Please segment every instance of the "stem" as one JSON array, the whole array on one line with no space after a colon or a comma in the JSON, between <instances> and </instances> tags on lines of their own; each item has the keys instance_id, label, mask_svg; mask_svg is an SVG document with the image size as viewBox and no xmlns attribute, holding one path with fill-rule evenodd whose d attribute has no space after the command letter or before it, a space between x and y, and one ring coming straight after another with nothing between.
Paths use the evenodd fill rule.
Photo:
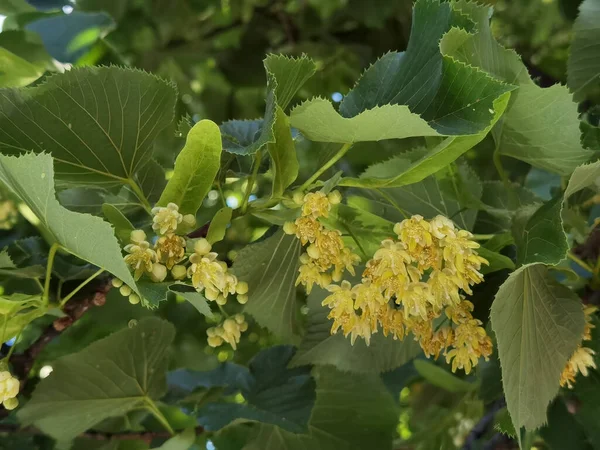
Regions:
<instances>
[{"instance_id":1,"label":"stem","mask_svg":"<svg viewBox=\"0 0 600 450\"><path fill-rule=\"evenodd\" d=\"M221 186L220 182L216 184L216 187L220 197L223 207L226 207L227 205L225 197Z\"/></svg>"},{"instance_id":2,"label":"stem","mask_svg":"<svg viewBox=\"0 0 600 450\"><path fill-rule=\"evenodd\" d=\"M131 188L138 198L148 213L150 213L151 207L150 203L149 202L145 196L143 192L139 186L133 179L129 178L128 183Z\"/></svg>"},{"instance_id":3,"label":"stem","mask_svg":"<svg viewBox=\"0 0 600 450\"><path fill-rule=\"evenodd\" d=\"M43 298L42 296L44 306L47 306L49 301L49 291L52 272L53 264L56 253L61 246L57 243L54 243L50 248L48 256L47 266L46 271L46 275L43 292Z\"/></svg>"},{"instance_id":4,"label":"stem","mask_svg":"<svg viewBox=\"0 0 600 450\"><path fill-rule=\"evenodd\" d=\"M346 154L353 144L351 143L345 143L335 155L329 160L319 169L307 180L300 186L299 190L304 191L318 179L323 173L331 167Z\"/></svg>"},{"instance_id":5,"label":"stem","mask_svg":"<svg viewBox=\"0 0 600 450\"><path fill-rule=\"evenodd\" d=\"M241 211L243 215L246 212L248 205L249 198L255 183L262 158L262 151L259 150L255 155L253 166L253 170L248 182L246 190L243 201L241 207Z\"/></svg>"},{"instance_id":6,"label":"stem","mask_svg":"<svg viewBox=\"0 0 600 450\"><path fill-rule=\"evenodd\" d=\"M40 281L39 278L35 277L37 278L33 278L34 281L38 286L40 288L40 292L43 293L44 291L44 287Z\"/></svg>"},{"instance_id":7,"label":"stem","mask_svg":"<svg viewBox=\"0 0 600 450\"><path fill-rule=\"evenodd\" d=\"M594 270L585 262L571 252L567 252L567 257L573 261L581 267L593 274Z\"/></svg>"},{"instance_id":8,"label":"stem","mask_svg":"<svg viewBox=\"0 0 600 450\"><path fill-rule=\"evenodd\" d=\"M60 301L59 308L62 309L67 302L78 292L91 281L103 272L104 272L104 269L100 269L97 271L85 280L65 297Z\"/></svg>"},{"instance_id":9,"label":"stem","mask_svg":"<svg viewBox=\"0 0 600 450\"><path fill-rule=\"evenodd\" d=\"M170 425L164 416L157 407L156 405L150 398L146 397L145 400L147 409L163 426L172 436L175 432Z\"/></svg>"},{"instance_id":10,"label":"stem","mask_svg":"<svg viewBox=\"0 0 600 450\"><path fill-rule=\"evenodd\" d=\"M218 305L219 308L221 312L225 317L225 318L229 318L230 317L229 315L221 305Z\"/></svg>"},{"instance_id":11,"label":"stem","mask_svg":"<svg viewBox=\"0 0 600 450\"><path fill-rule=\"evenodd\" d=\"M493 234L474 234L472 237L474 240L479 241L487 240L491 239L497 235Z\"/></svg>"},{"instance_id":12,"label":"stem","mask_svg":"<svg viewBox=\"0 0 600 450\"><path fill-rule=\"evenodd\" d=\"M513 191L509 177L504 168L502 164L501 157L498 146L496 146L493 155L493 161L497 171L501 179L508 194L509 202L509 207L511 208L517 205L517 198L515 192Z\"/></svg>"}]
</instances>

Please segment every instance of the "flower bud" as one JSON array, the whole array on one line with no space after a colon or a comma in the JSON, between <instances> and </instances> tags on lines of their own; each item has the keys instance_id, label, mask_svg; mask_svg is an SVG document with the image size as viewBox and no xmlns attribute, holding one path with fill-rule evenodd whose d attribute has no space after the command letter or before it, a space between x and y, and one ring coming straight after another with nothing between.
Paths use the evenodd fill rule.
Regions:
<instances>
[{"instance_id":1,"label":"flower bud","mask_svg":"<svg viewBox=\"0 0 600 450\"><path fill-rule=\"evenodd\" d=\"M239 324L239 330L240 332L244 332L247 331L248 327L248 323L244 322L245 323Z\"/></svg>"},{"instance_id":2,"label":"flower bud","mask_svg":"<svg viewBox=\"0 0 600 450\"><path fill-rule=\"evenodd\" d=\"M298 205L302 205L304 201L304 197L305 197L304 193L300 191L296 191L293 195L293 201Z\"/></svg>"},{"instance_id":3,"label":"flower bud","mask_svg":"<svg viewBox=\"0 0 600 450\"><path fill-rule=\"evenodd\" d=\"M245 318L243 314L237 314L232 318L237 322L235 323L241 324L245 322Z\"/></svg>"},{"instance_id":4,"label":"flower bud","mask_svg":"<svg viewBox=\"0 0 600 450\"><path fill-rule=\"evenodd\" d=\"M219 297L219 292L211 288L205 288L204 293L205 298L208 300L213 301L217 300L218 295Z\"/></svg>"},{"instance_id":5,"label":"flower bud","mask_svg":"<svg viewBox=\"0 0 600 450\"><path fill-rule=\"evenodd\" d=\"M195 216L191 214L187 214L183 216L182 224L189 228L190 229L195 227L197 223Z\"/></svg>"},{"instance_id":6,"label":"flower bud","mask_svg":"<svg viewBox=\"0 0 600 450\"><path fill-rule=\"evenodd\" d=\"M19 404L18 398L14 397L13 398L9 398L7 399L3 402L3 406L8 410L14 410Z\"/></svg>"},{"instance_id":7,"label":"flower bud","mask_svg":"<svg viewBox=\"0 0 600 450\"><path fill-rule=\"evenodd\" d=\"M130 235L130 239L131 243L138 244L146 240L146 234L143 230L139 229L131 231Z\"/></svg>"},{"instance_id":8,"label":"flower bud","mask_svg":"<svg viewBox=\"0 0 600 450\"><path fill-rule=\"evenodd\" d=\"M166 266L159 263L154 263L152 267L152 271L150 275L153 282L162 282L166 277L168 272Z\"/></svg>"},{"instance_id":9,"label":"flower bud","mask_svg":"<svg viewBox=\"0 0 600 450\"><path fill-rule=\"evenodd\" d=\"M329 201L332 205L336 205L340 203L342 199L342 196L339 191L336 190L331 192L327 196Z\"/></svg>"},{"instance_id":10,"label":"flower bud","mask_svg":"<svg viewBox=\"0 0 600 450\"><path fill-rule=\"evenodd\" d=\"M181 265L174 265L171 271L172 277L176 280L181 280L187 277L187 270L185 266Z\"/></svg>"},{"instance_id":11,"label":"flower bud","mask_svg":"<svg viewBox=\"0 0 600 450\"><path fill-rule=\"evenodd\" d=\"M313 244L312 244L308 246L307 251L308 256L313 259L318 259L320 256L320 252L317 246Z\"/></svg>"},{"instance_id":12,"label":"flower bud","mask_svg":"<svg viewBox=\"0 0 600 450\"><path fill-rule=\"evenodd\" d=\"M296 234L296 230L297 228L295 223L293 222L285 222L283 226L283 230L285 234L289 235L293 235Z\"/></svg>"},{"instance_id":13,"label":"flower bud","mask_svg":"<svg viewBox=\"0 0 600 450\"><path fill-rule=\"evenodd\" d=\"M122 285L119 290L122 296L126 297L130 295L132 293L132 289L128 286L126 285Z\"/></svg>"},{"instance_id":14,"label":"flower bud","mask_svg":"<svg viewBox=\"0 0 600 450\"><path fill-rule=\"evenodd\" d=\"M242 304L243 305L247 303L248 301L248 295L244 294L239 294L238 296L237 294L237 299L238 303Z\"/></svg>"},{"instance_id":15,"label":"flower bud","mask_svg":"<svg viewBox=\"0 0 600 450\"><path fill-rule=\"evenodd\" d=\"M123 281L118 278L113 278L111 281L112 286L116 288L120 288L123 284Z\"/></svg>"},{"instance_id":16,"label":"flower bud","mask_svg":"<svg viewBox=\"0 0 600 450\"><path fill-rule=\"evenodd\" d=\"M219 294L216 299L216 303L220 306L222 306L226 304L227 303L227 299L221 294Z\"/></svg>"},{"instance_id":17,"label":"flower bud","mask_svg":"<svg viewBox=\"0 0 600 450\"><path fill-rule=\"evenodd\" d=\"M213 327L206 329L207 336L210 337L216 336L216 331L214 327Z\"/></svg>"},{"instance_id":18,"label":"flower bud","mask_svg":"<svg viewBox=\"0 0 600 450\"><path fill-rule=\"evenodd\" d=\"M236 292L239 294L247 294L249 289L248 283L243 281L238 281L237 285L236 286Z\"/></svg>"},{"instance_id":19,"label":"flower bud","mask_svg":"<svg viewBox=\"0 0 600 450\"><path fill-rule=\"evenodd\" d=\"M209 336L207 340L209 346L215 348L223 344L223 340L221 337L217 336Z\"/></svg>"},{"instance_id":20,"label":"flower bud","mask_svg":"<svg viewBox=\"0 0 600 450\"><path fill-rule=\"evenodd\" d=\"M237 322L233 319L226 319L223 323L223 329L228 333L233 333L237 332L239 327L238 326Z\"/></svg>"},{"instance_id":21,"label":"flower bud","mask_svg":"<svg viewBox=\"0 0 600 450\"><path fill-rule=\"evenodd\" d=\"M133 305L139 304L141 299L140 298L137 294L133 293L131 294L130 294L128 298L129 302Z\"/></svg>"},{"instance_id":22,"label":"flower bud","mask_svg":"<svg viewBox=\"0 0 600 450\"><path fill-rule=\"evenodd\" d=\"M200 255L204 255L209 254L212 248L211 244L204 238L202 238L195 242L194 247L194 251Z\"/></svg>"}]
</instances>

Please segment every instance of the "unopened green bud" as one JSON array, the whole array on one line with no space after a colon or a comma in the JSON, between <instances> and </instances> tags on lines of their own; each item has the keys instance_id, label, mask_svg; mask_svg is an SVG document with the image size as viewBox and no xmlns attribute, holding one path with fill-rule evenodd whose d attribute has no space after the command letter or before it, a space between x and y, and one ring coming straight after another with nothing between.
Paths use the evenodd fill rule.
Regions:
<instances>
[{"instance_id":1,"label":"unopened green bud","mask_svg":"<svg viewBox=\"0 0 600 450\"><path fill-rule=\"evenodd\" d=\"M132 289L128 286L126 285L122 285L119 290L122 296L126 297L130 295L132 293Z\"/></svg>"},{"instance_id":2,"label":"unopened green bud","mask_svg":"<svg viewBox=\"0 0 600 450\"><path fill-rule=\"evenodd\" d=\"M112 286L116 288L120 288L123 284L123 281L118 278L113 278L111 281Z\"/></svg>"}]
</instances>

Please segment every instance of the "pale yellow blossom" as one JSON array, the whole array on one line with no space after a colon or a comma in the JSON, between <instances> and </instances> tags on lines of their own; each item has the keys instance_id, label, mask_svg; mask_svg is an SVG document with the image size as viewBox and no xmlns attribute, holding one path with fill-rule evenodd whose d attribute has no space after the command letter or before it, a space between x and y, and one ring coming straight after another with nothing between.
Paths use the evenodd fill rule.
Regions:
<instances>
[{"instance_id":1,"label":"pale yellow blossom","mask_svg":"<svg viewBox=\"0 0 600 450\"><path fill-rule=\"evenodd\" d=\"M169 233L173 233L176 231L177 227L183 220L183 215L179 211L179 206L173 203L169 203L166 207L156 207L151 210L153 217L153 222L152 229L162 235Z\"/></svg>"}]
</instances>

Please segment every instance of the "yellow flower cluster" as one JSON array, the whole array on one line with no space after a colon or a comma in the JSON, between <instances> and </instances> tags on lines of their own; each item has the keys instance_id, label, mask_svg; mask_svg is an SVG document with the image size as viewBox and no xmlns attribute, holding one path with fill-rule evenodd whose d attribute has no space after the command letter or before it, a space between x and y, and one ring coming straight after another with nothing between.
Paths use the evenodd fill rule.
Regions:
<instances>
[{"instance_id":1,"label":"yellow flower cluster","mask_svg":"<svg viewBox=\"0 0 600 450\"><path fill-rule=\"evenodd\" d=\"M8 199L3 199L0 194L0 229L7 230L11 230L18 220L18 212L17 208L12 200Z\"/></svg>"},{"instance_id":2,"label":"yellow flower cluster","mask_svg":"<svg viewBox=\"0 0 600 450\"><path fill-rule=\"evenodd\" d=\"M315 284L321 287L326 287L333 281L339 282L342 278L343 271L347 270L354 275L354 267L361 259L345 246L339 231L327 229L317 220L322 217L327 219L332 205L338 204L341 200L339 192L335 191L326 196L323 192L309 193L299 200L302 204L301 215L295 222L289 222L284 225L284 233L292 235L296 235L303 245L308 245L305 253L301 255L299 273L296 285L303 284L306 288L309 294Z\"/></svg>"},{"instance_id":3,"label":"yellow flower cluster","mask_svg":"<svg viewBox=\"0 0 600 450\"><path fill-rule=\"evenodd\" d=\"M481 265L488 262L477 254L475 249L479 247L468 231L457 229L450 220L440 215L428 221L418 214L395 225L394 230L399 240L386 239L368 262L362 276L362 282L352 286L346 280L339 285L326 286L331 293L322 303L330 309L329 318L333 319L332 334L341 329L345 336L351 335L352 345L359 336L369 345L371 335L381 328L385 336L391 335L396 339L402 339L411 331L427 355L437 358L443 350L447 361L452 363L452 370L463 369L468 374L481 356L487 358L491 354L492 344L480 321L473 318L471 313L473 306L459 291L472 294L470 287L482 281ZM435 330L431 322L444 313L455 326L443 326Z\"/></svg>"},{"instance_id":4,"label":"yellow flower cluster","mask_svg":"<svg viewBox=\"0 0 600 450\"><path fill-rule=\"evenodd\" d=\"M6 371L0 371L0 403L8 410L12 410L16 408L19 403L17 397L19 390L20 384L18 379L12 376L10 372L5 370Z\"/></svg>"},{"instance_id":5,"label":"yellow flower cluster","mask_svg":"<svg viewBox=\"0 0 600 450\"><path fill-rule=\"evenodd\" d=\"M248 326L243 315L241 314L236 314L235 316L226 319L221 325L207 329L208 343L211 347L217 347L221 345L225 342L229 343L235 351L237 345L240 341L241 333L247 330Z\"/></svg>"},{"instance_id":6,"label":"yellow flower cluster","mask_svg":"<svg viewBox=\"0 0 600 450\"><path fill-rule=\"evenodd\" d=\"M586 321L582 341L567 363L561 375L560 384L563 387L573 388L573 384L578 373L580 373L584 376L587 377L589 373L588 368L596 368L594 357L595 353L592 349L582 346L583 341L588 341L592 339L592 329L596 327L591 323L592 315L596 312L597 308L593 306L587 306L583 308Z\"/></svg>"},{"instance_id":7,"label":"yellow flower cluster","mask_svg":"<svg viewBox=\"0 0 600 450\"><path fill-rule=\"evenodd\" d=\"M202 292L207 300L214 301L221 306L227 304L227 297L231 294L237 294L238 303L245 304L248 299L247 293L248 289L247 283L238 281L237 277L228 271L228 267L226 263L217 259L217 253L211 252L212 248L209 242L205 239L199 239L194 246L194 253L190 256L189 260L191 264L187 270L187 275L191 278L192 284L198 292Z\"/></svg>"}]
</instances>

